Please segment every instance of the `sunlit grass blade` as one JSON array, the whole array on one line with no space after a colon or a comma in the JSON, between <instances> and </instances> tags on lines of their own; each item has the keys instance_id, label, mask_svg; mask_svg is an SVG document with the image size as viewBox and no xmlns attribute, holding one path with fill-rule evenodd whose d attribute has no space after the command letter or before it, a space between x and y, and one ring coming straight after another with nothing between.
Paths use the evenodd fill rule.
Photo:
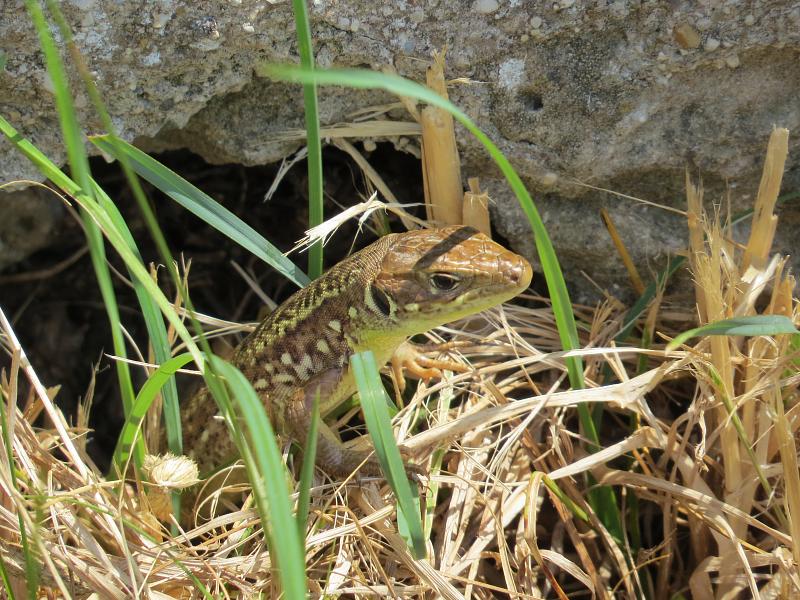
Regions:
<instances>
[{"instance_id":1,"label":"sunlit grass blade","mask_svg":"<svg viewBox=\"0 0 800 600\"><path fill-rule=\"evenodd\" d=\"M384 390L372 352L367 351L352 356L350 364L358 387L361 404L365 419L377 456L388 482L398 500L398 531L408 542L415 558L422 559L426 557L426 547L424 538L418 498L412 491L412 483L408 480L402 459L394 437L387 405L388 399Z\"/></svg>"},{"instance_id":2,"label":"sunlit grass blade","mask_svg":"<svg viewBox=\"0 0 800 600\"><path fill-rule=\"evenodd\" d=\"M303 85L304 99L304 110L307 146L309 220L308 230L323 222L323 174L317 92L315 83ZM307 69L314 69L314 58L306 0L293 0L293 8L301 65ZM322 275L323 259L323 246L320 240L309 247L308 260L308 275L313 280Z\"/></svg>"},{"instance_id":3,"label":"sunlit grass blade","mask_svg":"<svg viewBox=\"0 0 800 600\"><path fill-rule=\"evenodd\" d=\"M193 360L191 353L184 353L164 362L151 375L139 391L118 438L114 455L113 464L119 474L123 473L124 466L128 459L135 440L137 439L139 427L153 401L166 383L174 380L174 374L181 368Z\"/></svg>"},{"instance_id":4,"label":"sunlit grass blade","mask_svg":"<svg viewBox=\"0 0 800 600\"><path fill-rule=\"evenodd\" d=\"M303 450L303 464L298 489L297 513L296 517L299 535L301 539L305 538L306 527L310 506L310 491L313 479L318 439L318 433L320 417L319 405L320 401L318 390L312 406L308 433Z\"/></svg>"},{"instance_id":5,"label":"sunlit grass blade","mask_svg":"<svg viewBox=\"0 0 800 600\"><path fill-rule=\"evenodd\" d=\"M707 335L752 336L769 336L785 334L796 334L800 333L790 318L782 315L752 315L722 320L707 324L700 327L688 330L675 337L667 346L668 350L676 348L692 337Z\"/></svg>"},{"instance_id":6,"label":"sunlit grass blade","mask_svg":"<svg viewBox=\"0 0 800 600\"><path fill-rule=\"evenodd\" d=\"M71 30L56 0L46 0L47 7L58 27L65 45L104 126L109 133L114 133L114 126L93 79L73 38ZM136 278L131 277L135 293L140 305L156 363L161 364L171 357L171 349L166 329L158 307ZM185 302L189 304L188 293L182 289L181 281L163 235L135 174L128 166L126 161L120 161L122 167L167 269L173 277L176 288L180 290ZM170 450L176 454L182 453L182 440L176 381L170 379L162 390L167 442ZM137 246L125 222L116 206L100 186L92 182L96 199L112 220L135 256L143 262Z\"/></svg>"},{"instance_id":7,"label":"sunlit grass blade","mask_svg":"<svg viewBox=\"0 0 800 600\"><path fill-rule=\"evenodd\" d=\"M227 209L177 174L140 150L122 140L111 140L109 135L89 137L91 141L104 152L117 159L124 153L133 168L138 174L195 215L264 261L299 286L305 286L309 281L308 277L265 238Z\"/></svg>"},{"instance_id":8,"label":"sunlit grass blade","mask_svg":"<svg viewBox=\"0 0 800 600\"><path fill-rule=\"evenodd\" d=\"M259 398L252 386L238 369L217 357L210 357L209 362L214 372L222 378L215 380L216 375L207 376L206 381L228 424L244 460L265 530L269 535L271 554L275 557L285 597L293 600L306 598L305 554L295 519L291 512L286 470L274 432ZM225 386L219 385L224 379ZM230 397L234 399L235 405L231 402Z\"/></svg>"},{"instance_id":9,"label":"sunlit grass blade","mask_svg":"<svg viewBox=\"0 0 800 600\"><path fill-rule=\"evenodd\" d=\"M40 5L35 0L26 0L26 6L38 34L48 73L52 82L62 135L71 170L72 178L78 185L81 191L91 200L94 192L83 137L79 128L65 71ZM103 236L96 224L85 211L81 209L81 216L86 234L91 259L106 310L115 354L121 357L127 357L127 352L118 307L109 269L107 265ZM128 411L134 400L133 385L128 364L123 361L117 361L115 365L124 409Z\"/></svg>"}]
</instances>

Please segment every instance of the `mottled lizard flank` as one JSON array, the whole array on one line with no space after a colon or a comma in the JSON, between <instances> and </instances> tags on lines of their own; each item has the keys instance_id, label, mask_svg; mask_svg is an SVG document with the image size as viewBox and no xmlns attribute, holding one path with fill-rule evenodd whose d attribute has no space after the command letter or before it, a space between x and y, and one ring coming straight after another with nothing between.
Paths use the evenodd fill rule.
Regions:
<instances>
[{"instance_id":1,"label":"mottled lizard flank","mask_svg":"<svg viewBox=\"0 0 800 600\"><path fill-rule=\"evenodd\" d=\"M372 350L379 365L385 364L410 336L502 303L528 288L532 274L531 266L523 257L511 252L471 228L457 226L436 230L423 230L388 235L344 260L279 306L237 348L231 362L243 372L262 399L276 431L301 442L306 439L313 399L319 391L322 417L357 391L349 366L350 355L363 350ZM209 390L202 388L183 408L184 448L205 473L235 458L236 450ZM366 454L346 449L328 426L321 422L317 459L322 468L335 475L347 475L366 459ZM365 474L376 474L379 466L372 458L361 468ZM412 363L407 366L416 368L419 373L432 373ZM414 357L405 346L404 358Z\"/></svg>"}]
</instances>

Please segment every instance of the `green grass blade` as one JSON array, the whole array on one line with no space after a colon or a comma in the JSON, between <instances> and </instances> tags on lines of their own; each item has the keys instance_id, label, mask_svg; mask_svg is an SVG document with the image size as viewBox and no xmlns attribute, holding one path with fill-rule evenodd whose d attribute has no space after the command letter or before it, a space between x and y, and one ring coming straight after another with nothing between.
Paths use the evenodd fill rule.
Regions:
<instances>
[{"instance_id":1,"label":"green grass blade","mask_svg":"<svg viewBox=\"0 0 800 600\"><path fill-rule=\"evenodd\" d=\"M668 351L676 348L692 337L707 335L751 336L770 336L784 334L796 334L800 333L790 318L782 315L753 315L722 320L696 328L688 330L675 337L667 346Z\"/></svg>"},{"instance_id":2,"label":"green grass blade","mask_svg":"<svg viewBox=\"0 0 800 600\"><path fill-rule=\"evenodd\" d=\"M543 482L550 491L554 493L557 497L573 515L584 522L589 523L590 521L589 515L564 492L558 487L557 483L553 480L545 473L543 473Z\"/></svg>"},{"instance_id":3,"label":"green grass blade","mask_svg":"<svg viewBox=\"0 0 800 600\"><path fill-rule=\"evenodd\" d=\"M381 382L374 356L370 350L352 355L350 364L358 387L361 404L368 430L372 439L376 454L389 484L398 500L398 531L407 541L414 557L423 560L426 556L426 547L421 518L418 496L411 491L417 488L408 480L401 455L395 441L387 404L388 398Z\"/></svg>"},{"instance_id":4,"label":"green grass blade","mask_svg":"<svg viewBox=\"0 0 800 600\"><path fill-rule=\"evenodd\" d=\"M303 450L303 463L299 485L296 521L301 539L305 538L308 517L310 506L310 492L313 479L318 440L318 433L320 417L319 405L320 401L318 390L313 402L308 433Z\"/></svg>"},{"instance_id":5,"label":"green grass blade","mask_svg":"<svg viewBox=\"0 0 800 600\"><path fill-rule=\"evenodd\" d=\"M192 355L188 352L179 355L164 362L153 372L139 391L118 438L114 455L113 466L120 474L124 472L124 467L129 458L134 441L138 436L138 430L150 406L163 387L170 381L174 382L174 374L193 359Z\"/></svg>"},{"instance_id":6,"label":"green grass blade","mask_svg":"<svg viewBox=\"0 0 800 600\"><path fill-rule=\"evenodd\" d=\"M231 212L193 185L145 153L120 139L111 140L109 135L89 137L91 141L104 152L119 160L123 152L132 167L139 175L169 196L179 204L274 268L283 275L301 287L309 282L309 278L265 238Z\"/></svg>"},{"instance_id":7,"label":"green grass blade","mask_svg":"<svg viewBox=\"0 0 800 600\"><path fill-rule=\"evenodd\" d=\"M156 364L162 364L171 358L171 348L163 318L157 304L144 287L135 277L131 276L134 289L148 333ZM164 404L163 408L168 446L171 451L177 455L182 453L182 442L178 394L175 379L170 377L161 390ZM127 224L116 206L102 189L95 183L95 196L135 258L143 265L143 260Z\"/></svg>"},{"instance_id":8,"label":"green grass blade","mask_svg":"<svg viewBox=\"0 0 800 600\"><path fill-rule=\"evenodd\" d=\"M93 188L84 140L79 127L65 71L40 5L35 0L26 0L26 6L38 34L48 73L53 84L56 106L73 179L88 198L93 199ZM111 276L107 265L103 237L96 224L85 211L80 210L91 258L107 314L115 355L126 358L127 352ZM115 367L119 381L124 410L128 411L134 400L133 385L128 364L123 361L115 361Z\"/></svg>"},{"instance_id":9,"label":"green grass blade","mask_svg":"<svg viewBox=\"0 0 800 600\"><path fill-rule=\"evenodd\" d=\"M58 26L64 42L83 81L87 92L99 115L104 126L109 133L114 133L114 126L92 77L73 39L71 30L55 0L46 0L47 7ZM135 277L131 277L134 288L142 313L156 362L160 364L169 359L171 352L168 335L158 307ZM182 283L164 238L158 226L154 215L135 174L123 159L121 165L161 255L163 261L172 276L177 289L181 290L188 305L188 294L182 288ZM177 390L174 378L163 387L163 410L165 418L166 434L169 448L176 454L182 454L182 439ZM112 219L133 253L143 262L139 251L126 223L115 205L104 191L93 181L94 196Z\"/></svg>"},{"instance_id":10,"label":"green grass blade","mask_svg":"<svg viewBox=\"0 0 800 600\"><path fill-rule=\"evenodd\" d=\"M623 321L623 325L619 332L615 337L615 341L619 343L625 343L632 330L639 318L645 311L659 290L665 286L666 282L685 262L686 258L682 256L671 256L668 261L667 265L658 275L654 280L649 283L642 294L626 313Z\"/></svg>"},{"instance_id":11,"label":"green grass blade","mask_svg":"<svg viewBox=\"0 0 800 600\"><path fill-rule=\"evenodd\" d=\"M38 35L48 74L51 80L64 143L72 173L72 177L86 194L91 194L90 173L88 158L85 151L83 137L79 128L64 67L40 5L36 0L25 0L25 4Z\"/></svg>"},{"instance_id":12,"label":"green grass blade","mask_svg":"<svg viewBox=\"0 0 800 600\"><path fill-rule=\"evenodd\" d=\"M209 362L215 373L224 378L227 390L222 390L212 376L206 380L226 419L245 463L265 529L269 534L271 552L275 558L285 597L291 600L306 598L305 553L295 520L291 513L291 505L287 485L287 475L276 438L261 401L252 386L237 368L216 357L210 357ZM244 444L240 423L244 423L247 434ZM226 392L230 393L236 404L235 410Z\"/></svg>"},{"instance_id":13,"label":"green grass blade","mask_svg":"<svg viewBox=\"0 0 800 600\"><path fill-rule=\"evenodd\" d=\"M321 150L320 128L316 84L303 84L305 122L307 134L308 157L307 158L309 184L309 229L323 222L323 172ZM314 59L306 0L293 0L293 7L301 64L305 69L314 70ZM323 257L323 247L321 241L317 241L309 248L308 263L308 276L313 280L322 275Z\"/></svg>"},{"instance_id":14,"label":"green grass blade","mask_svg":"<svg viewBox=\"0 0 800 600\"><path fill-rule=\"evenodd\" d=\"M24 155L28 158L45 177L68 195L73 196L79 193L80 189L78 185L62 171L29 141L23 137L11 125L7 120L0 115L0 130L13 145Z\"/></svg>"},{"instance_id":15,"label":"green grass blade","mask_svg":"<svg viewBox=\"0 0 800 600\"><path fill-rule=\"evenodd\" d=\"M2 555L0 555L0 581L3 585L3 589L5 590L9 600L15 600L16 598L7 571L5 562ZM2 70L1 65L0 66L0 70Z\"/></svg>"}]
</instances>

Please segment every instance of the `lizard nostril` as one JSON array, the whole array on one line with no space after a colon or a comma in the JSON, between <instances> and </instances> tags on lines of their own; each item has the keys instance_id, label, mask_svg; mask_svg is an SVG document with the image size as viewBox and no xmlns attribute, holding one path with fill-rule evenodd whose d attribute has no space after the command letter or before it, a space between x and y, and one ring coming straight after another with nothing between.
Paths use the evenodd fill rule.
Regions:
<instances>
[{"instance_id":1,"label":"lizard nostril","mask_svg":"<svg viewBox=\"0 0 800 600\"><path fill-rule=\"evenodd\" d=\"M506 272L509 278L518 285L522 289L527 288L531 281L532 277L532 268L529 262L524 258L516 254L513 259L508 261Z\"/></svg>"}]
</instances>

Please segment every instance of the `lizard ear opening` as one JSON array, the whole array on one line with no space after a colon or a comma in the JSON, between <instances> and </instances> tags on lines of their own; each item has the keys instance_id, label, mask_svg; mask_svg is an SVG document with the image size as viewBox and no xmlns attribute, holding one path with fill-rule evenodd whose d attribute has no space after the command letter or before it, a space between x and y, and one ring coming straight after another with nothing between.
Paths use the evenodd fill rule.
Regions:
<instances>
[{"instance_id":1,"label":"lizard ear opening","mask_svg":"<svg viewBox=\"0 0 800 600\"><path fill-rule=\"evenodd\" d=\"M392 303L387 294L374 284L370 286L370 295L372 298L374 306L381 314L387 317L391 317L391 309Z\"/></svg>"}]
</instances>

